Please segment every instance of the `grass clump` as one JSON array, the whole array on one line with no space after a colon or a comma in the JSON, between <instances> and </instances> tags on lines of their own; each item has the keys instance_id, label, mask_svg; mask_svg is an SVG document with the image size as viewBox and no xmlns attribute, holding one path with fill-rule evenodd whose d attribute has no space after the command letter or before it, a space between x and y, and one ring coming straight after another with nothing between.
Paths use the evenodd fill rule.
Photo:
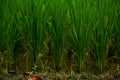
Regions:
<instances>
[{"instance_id":1,"label":"grass clump","mask_svg":"<svg viewBox=\"0 0 120 80\"><path fill-rule=\"evenodd\" d=\"M14 65L14 71L15 70L19 69L21 65L22 66L26 67L26 70L32 69L33 66L35 69L42 66L39 65L41 65L45 68L46 68L47 64L47 62L45 64L46 66L43 66L43 62L47 61L44 57L52 57L53 59L48 65L52 63L52 67L54 66L55 70L58 71L62 70L62 64L64 60L64 54L66 54L66 49L70 48L72 50L71 54L75 53L74 61L73 62L78 64L77 65L77 69L80 72L85 70L86 63L84 63L88 60L89 50L89 45L91 49L90 51L96 67L98 67L99 71L103 71L105 68L107 64L108 58L105 58L109 55L109 48L111 43L112 45L117 44L118 57L120 52L119 49L120 45L119 28L120 19L120 14L119 10L120 10L119 2L111 0L96 0L92 1L86 0L50 0L52 1L44 0L25 0L27 1L21 0L13 0L12 2L9 0L4 1L0 0L0 4L0 55L2 55L2 58L6 59L4 62L1 58L1 64L2 68L6 68L6 72L12 69ZM48 53L52 54L52 56L43 56L46 55L45 50L48 50ZM3 67L2 65L5 61L5 65ZM70 65L71 64L72 64L72 59L71 61ZM4 53L6 50L6 54ZM111 42L114 41L114 43ZM8 57L5 56L8 55Z\"/></svg>"}]
</instances>

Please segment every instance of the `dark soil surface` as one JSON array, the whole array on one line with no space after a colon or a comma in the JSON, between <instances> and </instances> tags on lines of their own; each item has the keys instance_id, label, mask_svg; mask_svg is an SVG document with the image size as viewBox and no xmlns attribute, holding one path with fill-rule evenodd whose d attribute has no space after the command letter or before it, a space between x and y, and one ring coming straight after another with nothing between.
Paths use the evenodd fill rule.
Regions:
<instances>
[{"instance_id":1,"label":"dark soil surface","mask_svg":"<svg viewBox=\"0 0 120 80\"><path fill-rule=\"evenodd\" d=\"M79 74L73 73L70 75L60 72L61 73L52 73L44 72L46 73L35 74L25 75L21 74L23 75L18 74L14 75L10 74L6 75L0 75L0 80L27 80L30 76L35 75L40 76L42 80L120 80L120 73L116 72L112 73L113 72L109 73L95 74L97 75L93 74L95 75L91 74L83 73Z\"/></svg>"}]
</instances>

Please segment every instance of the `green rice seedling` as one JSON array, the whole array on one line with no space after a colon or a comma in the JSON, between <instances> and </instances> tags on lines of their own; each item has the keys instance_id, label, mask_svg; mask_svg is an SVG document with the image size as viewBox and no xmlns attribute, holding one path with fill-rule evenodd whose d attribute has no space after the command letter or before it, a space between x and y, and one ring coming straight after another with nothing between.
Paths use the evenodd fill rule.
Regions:
<instances>
[{"instance_id":1,"label":"green rice seedling","mask_svg":"<svg viewBox=\"0 0 120 80\"><path fill-rule=\"evenodd\" d=\"M6 67L3 68L2 65L4 62L5 64L4 60L5 62L4 58L3 54L5 53L3 53L5 50L6 45L5 47L6 40L6 36L5 31L6 33L6 26L5 28L6 23L5 25L6 21L5 23L3 15L4 13L4 6L5 6L3 1L0 1L1 5L0 3L0 63L1 69L0 68L1 73L3 69L4 70Z\"/></svg>"},{"instance_id":2,"label":"green rice seedling","mask_svg":"<svg viewBox=\"0 0 120 80\"><path fill-rule=\"evenodd\" d=\"M97 21L93 21L95 22L94 28L92 29L94 29L93 34L93 42L94 46L93 44L94 50L94 56L97 63L98 68L101 72L103 70L106 64L106 58L108 46L110 34L110 28L106 22L106 20L107 16L105 12L108 8L106 8L109 3L106 2L101 0L102 1L97 1L97 6L96 4L97 10L95 13L96 13Z\"/></svg>"},{"instance_id":3,"label":"green rice seedling","mask_svg":"<svg viewBox=\"0 0 120 80\"><path fill-rule=\"evenodd\" d=\"M0 29L0 37L1 35L0 42L0 51L1 53L4 47L6 38L5 37L5 33L4 35L5 31L5 27L2 27L5 25L4 22L0 21L0 26L1 24Z\"/></svg>"},{"instance_id":4,"label":"green rice seedling","mask_svg":"<svg viewBox=\"0 0 120 80\"><path fill-rule=\"evenodd\" d=\"M120 60L120 8L119 4L116 5L115 3L116 7L115 10L115 14L116 18L115 16L116 20L114 22L115 24L113 30L117 32L113 33L115 34L115 37L117 37L117 41L115 40L117 42L118 52L118 57Z\"/></svg>"},{"instance_id":5,"label":"green rice seedling","mask_svg":"<svg viewBox=\"0 0 120 80\"><path fill-rule=\"evenodd\" d=\"M119 60L118 58L119 54L118 53L120 52L116 52L120 49L118 49L119 39L118 41L119 30L119 25L118 27L119 23L119 13L120 9L119 2L116 1L118 0L112 1L114 0L111 0L108 5L107 9L106 13L107 11L107 20L106 18L107 22L107 26L110 27L110 43L109 48L111 45L112 49L111 54L108 53L107 56L113 56ZM111 8L108 7L111 6Z\"/></svg>"},{"instance_id":6,"label":"green rice seedling","mask_svg":"<svg viewBox=\"0 0 120 80\"><path fill-rule=\"evenodd\" d=\"M64 23L66 19L67 7L65 3L66 3L66 0L54 1L56 0L51 0L51 6L50 4L51 12L50 13L52 17L51 22L52 22L51 29L51 33L50 31L51 37L51 41L53 42L51 42L53 46L54 59L55 63L55 67L56 71L59 71L60 70L61 60L63 52L64 44L64 39L65 35L64 37L65 31L65 23Z\"/></svg>"},{"instance_id":7,"label":"green rice seedling","mask_svg":"<svg viewBox=\"0 0 120 80\"><path fill-rule=\"evenodd\" d=\"M86 11L85 6L86 8L87 4L85 4L85 2L81 0L82 1L77 0L76 1L72 1L72 7L69 9L73 9L69 11L71 11L71 16L70 14L71 18L71 33L72 45L76 53L76 59L78 66L79 69L77 70L81 71L83 69L85 60L86 60L86 54L87 50L86 50L88 46L90 36L90 32L89 27L90 26L86 25L88 23L85 23L85 19L86 21L85 17L86 13L85 13Z\"/></svg>"},{"instance_id":8,"label":"green rice seedling","mask_svg":"<svg viewBox=\"0 0 120 80\"><path fill-rule=\"evenodd\" d=\"M36 64L36 62L38 58L39 55L41 55L41 52L42 50L44 37L45 25L47 21L48 17L46 14L47 14L46 12L47 4L44 3L44 0L39 1L39 0L34 1L30 0L29 2L29 0L25 2L24 5L24 6L20 6L21 10L20 12L22 20L21 23L22 21L22 34L24 37L24 38L26 41L29 47L30 56L32 61L32 62ZM25 6L26 4L28 6Z\"/></svg>"},{"instance_id":9,"label":"green rice seedling","mask_svg":"<svg viewBox=\"0 0 120 80\"><path fill-rule=\"evenodd\" d=\"M21 37L17 26L18 26L14 20L16 19L14 16L14 19L12 19L6 29L6 35L7 37L6 41L7 43L8 55L11 59L12 61L13 66L14 64L14 69L16 69L17 65L17 59L20 52L18 52L18 49L22 48L22 43L20 43L21 39ZM18 44L19 44L19 45L18 46ZM21 46L20 47L20 45L21 45Z\"/></svg>"},{"instance_id":10,"label":"green rice seedling","mask_svg":"<svg viewBox=\"0 0 120 80\"><path fill-rule=\"evenodd\" d=\"M27 54L29 57L31 65L36 69L42 60L40 60L42 53L43 48L44 46L43 42L47 41L44 39L50 39L50 43L51 51L53 51L53 56L54 58L56 71L59 71L61 67L62 57L64 52L65 45L70 43L70 48L71 46L74 50L76 55L76 61L78 65L79 71L81 71L84 67L84 63L86 59L87 48L91 40L91 48L93 48L94 56L97 65L100 71L104 69L106 62L107 48L109 44L108 44L110 40L109 36L115 34L117 37L118 49L120 46L119 28L120 18L120 10L119 3L118 1L116 6L116 2L112 0L96 0L92 1L88 0L11 0L13 1L8 0L4 1L5 0L0 0L0 52L4 51L4 49L7 50L7 54L5 57L6 72L11 69L13 69L12 64L16 70L17 68L17 59L18 61L20 51L24 44L26 44L27 50ZM47 61L42 67L43 71L47 63ZM68 40L69 42L65 41ZM119 0L114 0L117 1Z\"/></svg>"},{"instance_id":11,"label":"green rice seedling","mask_svg":"<svg viewBox=\"0 0 120 80\"><path fill-rule=\"evenodd\" d=\"M7 4L5 4L5 1L0 1L1 5L0 3L0 37L1 35L0 42L0 53L2 51L5 46L6 36L5 32L6 34L6 24L7 20L6 22L7 18L7 13L6 15L7 8ZM5 17L4 18L4 16L5 16Z\"/></svg>"},{"instance_id":12,"label":"green rice seedling","mask_svg":"<svg viewBox=\"0 0 120 80\"><path fill-rule=\"evenodd\" d=\"M6 68L5 66L6 70L7 73L8 68L9 70L11 66L10 66L12 63L13 57L12 54L14 53L10 53L13 51L11 50L13 46L12 46L14 41L13 37L16 37L14 36L15 34L11 31L10 27L12 28L14 28L10 26L15 26L13 25L12 25L14 16L12 19L12 17L14 13L12 10L13 10L13 8L9 8L9 6L10 6L13 4L8 1L4 2L3 0L2 9L2 16L1 20L2 18L1 25L1 29L3 29L3 31L1 31L0 30L1 34L2 39L0 39L5 41L2 41L2 48L0 49L3 49L3 55L4 54L9 56L5 56L6 60L5 61ZM4 52L5 50L6 52L5 54ZM10 30L8 30L9 28Z\"/></svg>"},{"instance_id":13,"label":"green rice seedling","mask_svg":"<svg viewBox=\"0 0 120 80\"><path fill-rule=\"evenodd\" d=\"M118 48L119 52L118 50L118 55L120 58L120 32L119 34L120 30L119 26L120 24L119 25L120 21L120 13L119 11L118 19L117 23L118 21L117 29L118 27Z\"/></svg>"},{"instance_id":14,"label":"green rice seedling","mask_svg":"<svg viewBox=\"0 0 120 80\"><path fill-rule=\"evenodd\" d=\"M102 70L104 69L105 65L106 59L105 60L107 53L107 51L108 41L109 43L108 38L109 38L108 35L108 30L107 29L102 27L101 29L99 28L97 28L95 29L93 41L94 41L94 51L95 49L94 56L95 57L99 70L103 71Z\"/></svg>"}]
</instances>

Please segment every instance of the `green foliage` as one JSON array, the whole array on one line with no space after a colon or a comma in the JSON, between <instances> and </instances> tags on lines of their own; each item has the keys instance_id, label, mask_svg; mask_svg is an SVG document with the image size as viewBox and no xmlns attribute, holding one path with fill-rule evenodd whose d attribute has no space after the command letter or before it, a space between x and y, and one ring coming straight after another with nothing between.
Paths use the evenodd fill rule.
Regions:
<instances>
[{"instance_id":1,"label":"green foliage","mask_svg":"<svg viewBox=\"0 0 120 80\"><path fill-rule=\"evenodd\" d=\"M95 1L87 0L15 0L9 1L11 0L5 0L7 1L0 0L0 51L2 55L4 51L8 51L9 59L6 59L6 62L8 62L8 69L12 69L12 64L15 64L16 67L18 62L19 57L20 59L19 55L23 53L23 56L27 54L29 57L29 61L33 67L34 65L38 67L38 63L41 58L42 54L43 54L45 49L44 44L47 40L45 39L49 39L50 46L46 46L52 49L53 56L54 60L54 66L57 71L60 71L62 60L63 53L65 53L64 49L69 47L69 43L76 53L75 58L76 61L79 69L77 70L81 71L84 67L85 61L88 61L87 60L88 46L90 45L93 51L93 55L96 63L99 70L102 71L106 65L106 59L109 43L111 40L110 36L113 35L117 38L118 48L120 47L120 38L119 34L120 30L119 26L120 20L120 8L118 0L112 1L114 0L93 0ZM25 46L25 48L27 53L26 54L23 50ZM25 44L26 46L23 45ZM120 50L119 53L120 55Z\"/></svg>"},{"instance_id":2,"label":"green foliage","mask_svg":"<svg viewBox=\"0 0 120 80\"><path fill-rule=\"evenodd\" d=\"M86 55L88 44L90 40L90 35L91 37L90 32L89 25L87 25L86 21L84 20L86 20L85 16L89 15L86 13L86 9L85 8L86 6L88 7L86 4L85 6L85 2L83 1L78 1L80 2L76 1L73 1L72 4L73 5L69 8L73 10L71 10L71 16L70 14L71 18L71 23L70 21L71 25L70 23L71 28L71 32L70 32L72 41L72 45L76 53L76 60L78 64L78 68L80 68L77 70L81 71L83 67L84 63L86 59Z\"/></svg>"},{"instance_id":3,"label":"green foliage","mask_svg":"<svg viewBox=\"0 0 120 80\"><path fill-rule=\"evenodd\" d=\"M52 24L50 30L51 28L51 36L53 47L54 52L53 50L54 55L55 67L58 72L60 69L61 62L61 58L63 53L64 48L64 44L65 30L66 32L65 27L65 22L67 13L66 10L67 12L67 7L65 3L66 0L55 1L53 0L51 2L52 6L51 4L51 10L53 11L50 11L52 17L51 21L52 19Z\"/></svg>"}]
</instances>

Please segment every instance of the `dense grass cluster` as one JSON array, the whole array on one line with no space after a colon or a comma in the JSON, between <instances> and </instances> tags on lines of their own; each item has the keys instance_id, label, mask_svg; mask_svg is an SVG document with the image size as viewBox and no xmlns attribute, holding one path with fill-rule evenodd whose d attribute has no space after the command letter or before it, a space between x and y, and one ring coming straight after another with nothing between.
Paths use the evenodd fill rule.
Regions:
<instances>
[{"instance_id":1,"label":"dense grass cluster","mask_svg":"<svg viewBox=\"0 0 120 80\"><path fill-rule=\"evenodd\" d=\"M104 70L105 67L109 59L114 56L118 58L117 59L119 62L120 50L120 11L119 0L83 0L11 0L0 0L0 65L2 73L3 71L7 72L10 70L29 70L33 68L36 70L37 69L42 69L42 71L47 67L49 67L58 71L62 70L62 66L69 65L66 69L68 68L73 70L77 69L77 71L82 71L85 67L89 60L92 60L94 64L100 71ZM67 58L68 64L66 61ZM76 65L75 67L72 65ZM74 62L73 64L71 63Z\"/></svg>"}]
</instances>

